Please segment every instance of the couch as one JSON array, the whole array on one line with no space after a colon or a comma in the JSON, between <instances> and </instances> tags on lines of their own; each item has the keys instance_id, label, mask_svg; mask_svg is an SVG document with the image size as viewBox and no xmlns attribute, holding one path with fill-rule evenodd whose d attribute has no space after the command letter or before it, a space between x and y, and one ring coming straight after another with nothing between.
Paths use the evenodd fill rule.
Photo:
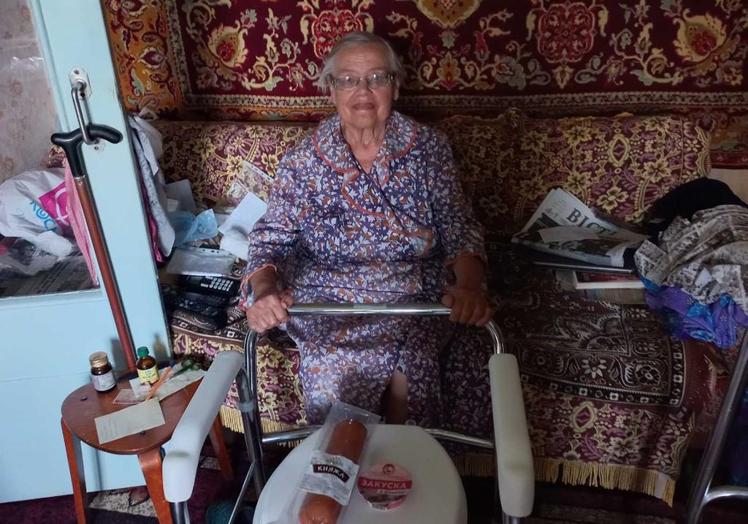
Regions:
<instances>
[{"instance_id":1,"label":"couch","mask_svg":"<svg viewBox=\"0 0 748 524\"><path fill-rule=\"evenodd\" d=\"M671 503L687 446L699 438L699 428L708 428L724 392L726 372L722 356L704 344L684 343L668 336L657 319L646 307L590 301L560 289L551 270L533 266L527 253L509 244L510 235L519 229L552 187L563 187L590 205L632 223L640 223L652 202L679 184L708 174L710 131L687 117L678 115L551 118L534 118L514 109L495 117L453 116L430 122L450 138L464 189L485 228L489 263L489 290L497 309L495 318L504 332L509 349L518 356L538 480L641 491ZM235 201L237 188L245 188L266 199L281 155L314 127L309 123L201 122L160 120L155 123L164 136L163 170L169 179L190 178L196 196L207 206ZM260 342L258 367L261 420L265 432L305 425L303 395L297 376L299 356L291 341L276 329ZM240 348L247 328L241 310L231 309L227 328L210 333L188 319L171 319L174 352L211 357L219 351ZM483 367L491 346L480 330L474 330L474 361L452 366L447 358L443 379L449 394L458 397L483 394L485 385L467 384L461 366ZM463 474L492 475L493 463L489 455L463 452L454 458ZM237 431L242 430L234 391L220 411L225 426ZM488 414L476 413L475 428L450 428L476 431Z\"/></svg>"}]
</instances>

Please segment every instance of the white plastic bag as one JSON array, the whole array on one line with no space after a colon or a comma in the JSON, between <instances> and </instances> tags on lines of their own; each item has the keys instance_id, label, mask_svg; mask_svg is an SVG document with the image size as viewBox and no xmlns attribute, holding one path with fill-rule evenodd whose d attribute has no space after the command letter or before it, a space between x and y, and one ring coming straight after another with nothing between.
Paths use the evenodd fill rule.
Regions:
<instances>
[{"instance_id":1,"label":"white plastic bag","mask_svg":"<svg viewBox=\"0 0 748 524\"><path fill-rule=\"evenodd\" d=\"M247 193L235 209L221 226L218 231L223 235L220 242L220 248L231 253L235 256L243 260L247 259L249 248L249 241L248 236L251 232L254 225L265 213L267 208L267 204L252 193Z\"/></svg>"},{"instance_id":2,"label":"white plastic bag","mask_svg":"<svg viewBox=\"0 0 748 524\"><path fill-rule=\"evenodd\" d=\"M59 257L66 257L72 253L75 244L63 236L66 232L70 234L67 210L67 194L64 182L64 171L60 169L49 169L24 172L9 179L0 184L0 234L9 237L17 237L25 239L44 251Z\"/></svg>"}]
</instances>

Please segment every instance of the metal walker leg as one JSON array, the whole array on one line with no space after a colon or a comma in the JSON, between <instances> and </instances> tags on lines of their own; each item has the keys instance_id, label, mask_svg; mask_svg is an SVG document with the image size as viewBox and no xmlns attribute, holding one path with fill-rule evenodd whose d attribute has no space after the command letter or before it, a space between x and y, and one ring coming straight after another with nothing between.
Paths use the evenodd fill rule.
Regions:
<instances>
[{"instance_id":1,"label":"metal walker leg","mask_svg":"<svg viewBox=\"0 0 748 524\"><path fill-rule=\"evenodd\" d=\"M730 427L740 406L748 377L748 332L743 337L741 347L725 397L712 433L699 466L689 499L687 524L698 524L705 506L714 500L731 497L748 499L748 488L744 487L727 485L721 486L711 486L713 478L719 461L722 455Z\"/></svg>"},{"instance_id":2,"label":"metal walker leg","mask_svg":"<svg viewBox=\"0 0 748 524\"><path fill-rule=\"evenodd\" d=\"M250 330L245 337L244 348L244 365L237 375L236 380L239 398L238 407L240 411L244 430L243 437L250 461L250 465L246 474L229 518L228 524L232 524L238 515L243 500L251 481L253 481L257 497L259 497L266 483L266 477L262 447L262 430L260 424L259 408L257 400L256 365L256 345L257 333Z\"/></svg>"}]
</instances>

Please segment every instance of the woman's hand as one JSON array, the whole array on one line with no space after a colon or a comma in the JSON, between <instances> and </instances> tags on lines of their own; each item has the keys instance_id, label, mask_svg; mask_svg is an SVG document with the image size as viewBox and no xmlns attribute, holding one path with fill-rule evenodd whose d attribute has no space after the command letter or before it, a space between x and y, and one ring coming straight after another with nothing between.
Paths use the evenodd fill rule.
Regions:
<instances>
[{"instance_id":1,"label":"woman's hand","mask_svg":"<svg viewBox=\"0 0 748 524\"><path fill-rule=\"evenodd\" d=\"M479 326L484 326L491 318L493 313L488 300L484 292L480 289L463 288L456 286L447 287L441 303L451 309L450 320L454 322Z\"/></svg>"},{"instance_id":2,"label":"woman's hand","mask_svg":"<svg viewBox=\"0 0 748 524\"><path fill-rule=\"evenodd\" d=\"M266 331L287 321L288 317L287 308L293 304L293 298L289 290L280 293L277 289L277 281L274 268L268 267L257 272L250 280L254 295L254 303L246 312L249 328L259 333Z\"/></svg>"},{"instance_id":3,"label":"woman's hand","mask_svg":"<svg viewBox=\"0 0 748 524\"><path fill-rule=\"evenodd\" d=\"M457 257L452 266L456 281L455 285L447 287L441 303L451 309L450 320L454 322L483 326L491 319L493 313L484 290L484 271L483 262L476 256L465 255Z\"/></svg>"}]
</instances>

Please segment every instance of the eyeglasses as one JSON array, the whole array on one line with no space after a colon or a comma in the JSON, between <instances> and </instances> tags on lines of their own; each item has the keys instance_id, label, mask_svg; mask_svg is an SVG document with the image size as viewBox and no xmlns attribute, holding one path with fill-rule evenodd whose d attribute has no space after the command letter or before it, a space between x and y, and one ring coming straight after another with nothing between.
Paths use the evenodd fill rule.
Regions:
<instances>
[{"instance_id":1,"label":"eyeglasses","mask_svg":"<svg viewBox=\"0 0 748 524\"><path fill-rule=\"evenodd\" d=\"M349 75L344 75L340 77L329 76L329 82L335 89L347 91L353 90L359 86L361 81L365 81L367 88L371 90L385 87L393 83L395 79L395 75L391 73L372 73L364 77Z\"/></svg>"}]
</instances>

